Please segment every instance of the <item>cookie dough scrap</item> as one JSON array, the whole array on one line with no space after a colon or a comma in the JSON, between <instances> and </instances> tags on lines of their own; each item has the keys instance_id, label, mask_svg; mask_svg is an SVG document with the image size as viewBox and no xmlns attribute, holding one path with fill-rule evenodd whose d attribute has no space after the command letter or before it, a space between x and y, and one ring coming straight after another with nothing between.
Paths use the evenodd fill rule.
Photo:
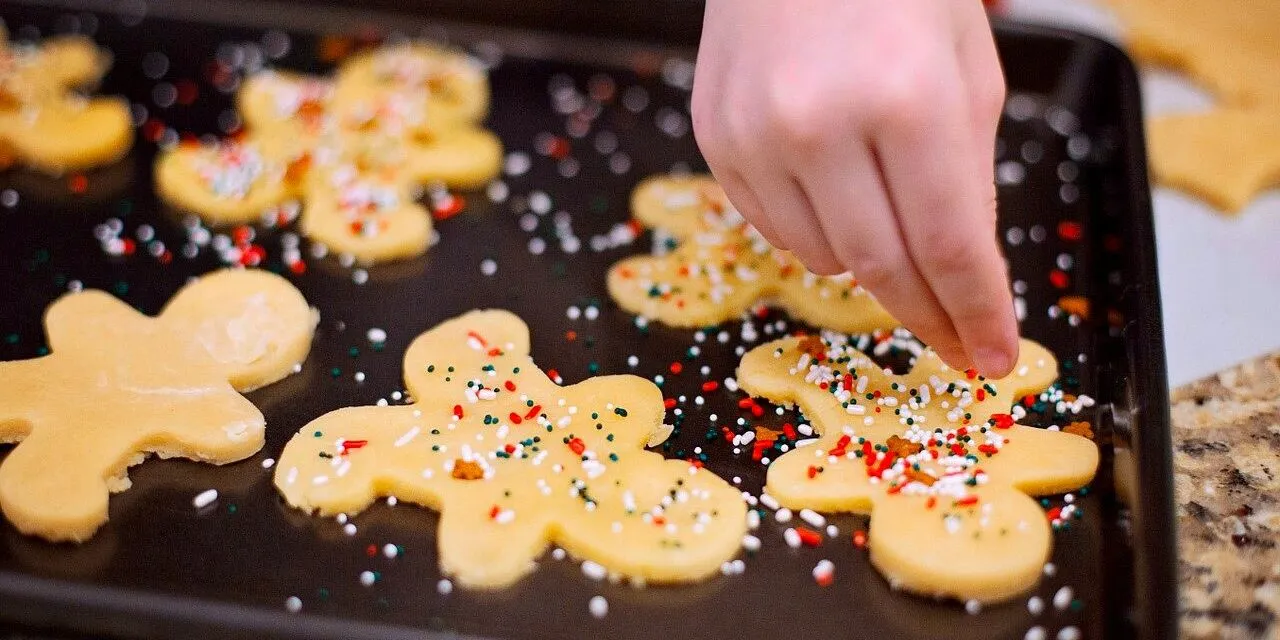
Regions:
<instances>
[{"instance_id":1,"label":"cookie dough scrap","mask_svg":"<svg viewBox=\"0 0 1280 640\"><path fill-rule=\"evenodd\" d=\"M53 541L85 541L107 520L108 494L129 489L127 469L151 454L225 465L252 456L263 446L265 422L258 408L239 394L275 382L292 372L308 353L317 318L299 292L283 278L261 271L224 271L204 276L180 290L157 317L145 316L101 290L67 294L48 308L44 319L51 355L28 360L0 362L0 442L19 443L0 466L0 509L19 531Z\"/></svg>"},{"instance_id":2,"label":"cookie dough scrap","mask_svg":"<svg viewBox=\"0 0 1280 640\"><path fill-rule=\"evenodd\" d=\"M1047 349L1023 339L1019 361L1010 377L996 381L949 369L930 349L920 356L908 375L888 375L844 335L826 331L820 336L783 338L756 348L745 355L736 374L743 390L774 402L798 405L821 435L817 442L782 454L768 469L766 491L787 508L872 514L868 541L873 565L894 585L921 595L987 602L1007 600L1035 586L1051 550L1051 531L1045 513L1031 497L1072 491L1092 480L1099 460L1095 443L1081 436L1015 424L1009 407L1024 395L1045 390L1057 376L1057 363Z\"/></svg>"},{"instance_id":3,"label":"cookie dough scrap","mask_svg":"<svg viewBox=\"0 0 1280 640\"><path fill-rule=\"evenodd\" d=\"M709 326L733 319L760 301L778 305L794 317L817 326L854 333L895 327L899 325L849 273L826 278L809 272L790 253L772 248L733 208L714 179L707 175L689 176L658 176L647 179L633 191L631 205L634 218L642 225L669 233L679 244L667 254L633 256L614 265L606 276L609 294L624 310L674 326L687 328Z\"/></svg>"},{"instance_id":4,"label":"cookie dough scrap","mask_svg":"<svg viewBox=\"0 0 1280 640\"><path fill-rule=\"evenodd\" d=\"M1172 67L1184 72L1213 92L1219 103L1209 112L1159 115L1150 119L1149 130L1153 173L1161 183L1193 193L1228 213L1240 211L1261 191L1280 186L1280 84L1275 71L1280 65L1280 49L1275 42L1275 34L1280 32L1280 4L1270 0L1222 0L1214 3L1191 0L1108 0L1129 29L1129 49L1144 62Z\"/></svg>"},{"instance_id":5,"label":"cookie dough scrap","mask_svg":"<svg viewBox=\"0 0 1280 640\"><path fill-rule=\"evenodd\" d=\"M86 38L70 36L51 38L38 45L12 44L0 25L0 169L19 163L49 173L85 169L112 163L125 154L132 145L133 133L127 102L116 98L86 98L75 94L73 89L99 81L109 65L109 56Z\"/></svg>"},{"instance_id":6,"label":"cookie dough scrap","mask_svg":"<svg viewBox=\"0 0 1280 640\"><path fill-rule=\"evenodd\" d=\"M1148 124L1153 172L1163 184L1193 193L1224 212L1235 213L1243 209L1262 191L1280 186L1280 102L1270 109L1245 109L1219 108L1206 113L1174 114L1155 117Z\"/></svg>"},{"instance_id":7,"label":"cookie dough scrap","mask_svg":"<svg viewBox=\"0 0 1280 640\"><path fill-rule=\"evenodd\" d=\"M405 380L415 405L343 408L325 415L307 425L288 443L277 465L275 484L291 506L323 515L358 513L380 496L391 496L439 511L438 545L442 572L468 587L486 589L505 587L534 569L534 561L553 543L620 576L650 583L690 582L710 576L736 554L746 529L746 507L739 492L707 470L644 450L652 435L662 429L663 403L659 389L647 380L627 375L597 377L564 388L555 384L531 361L528 328L520 318L503 310L470 311L425 332L412 343L405 356Z\"/></svg>"},{"instance_id":8,"label":"cookie dough scrap","mask_svg":"<svg viewBox=\"0 0 1280 640\"><path fill-rule=\"evenodd\" d=\"M248 78L237 97L247 134L209 146L184 146L164 154L156 164L157 190L171 204L197 213L213 224L249 223L260 219L264 212L289 201L302 200L301 229L314 240L370 263L422 255L431 241L431 213L414 201L422 186L438 184L459 188L481 187L497 174L501 161L501 145L495 135L477 126L488 107L488 82L479 64L460 54L423 45L404 45L361 55L349 64L357 64L357 71L339 72L337 80L276 71L263 72ZM418 71L392 73L401 66ZM386 56L396 64L377 62Z\"/></svg>"}]
</instances>

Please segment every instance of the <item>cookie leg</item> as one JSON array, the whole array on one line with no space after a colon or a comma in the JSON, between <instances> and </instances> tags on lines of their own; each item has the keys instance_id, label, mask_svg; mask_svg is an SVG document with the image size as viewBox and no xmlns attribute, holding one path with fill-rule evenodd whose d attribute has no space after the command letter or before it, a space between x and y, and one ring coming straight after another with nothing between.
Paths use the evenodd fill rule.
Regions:
<instances>
[{"instance_id":1,"label":"cookie leg","mask_svg":"<svg viewBox=\"0 0 1280 640\"><path fill-rule=\"evenodd\" d=\"M111 480L120 488L129 486L123 475L128 466L140 460L132 443L121 440L112 445L98 441L86 442L46 429L35 431L11 452L0 467L0 509L19 531L55 542L66 541L78 542L86 540L106 521ZM100 444L108 444L106 449L96 448Z\"/></svg>"}]
</instances>

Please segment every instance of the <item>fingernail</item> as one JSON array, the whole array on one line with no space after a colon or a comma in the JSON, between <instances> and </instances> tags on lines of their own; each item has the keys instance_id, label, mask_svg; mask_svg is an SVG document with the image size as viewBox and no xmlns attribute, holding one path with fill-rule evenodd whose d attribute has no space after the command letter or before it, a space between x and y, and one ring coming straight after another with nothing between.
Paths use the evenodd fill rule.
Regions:
<instances>
[{"instance_id":1,"label":"fingernail","mask_svg":"<svg viewBox=\"0 0 1280 640\"><path fill-rule=\"evenodd\" d=\"M1008 374L1012 369L1015 362L1016 356L1005 350L988 347L979 347L974 354L974 363L979 372L990 378L1001 378Z\"/></svg>"}]
</instances>

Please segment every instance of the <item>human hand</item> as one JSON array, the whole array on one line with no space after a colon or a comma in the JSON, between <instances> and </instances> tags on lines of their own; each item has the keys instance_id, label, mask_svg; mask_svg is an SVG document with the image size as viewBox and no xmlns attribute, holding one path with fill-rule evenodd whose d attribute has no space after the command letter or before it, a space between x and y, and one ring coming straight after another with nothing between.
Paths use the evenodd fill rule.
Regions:
<instances>
[{"instance_id":1,"label":"human hand","mask_svg":"<svg viewBox=\"0 0 1280 640\"><path fill-rule=\"evenodd\" d=\"M707 0L692 101L694 132L711 169L735 206L775 246L792 251L810 270L825 276L849 270L893 314L955 368L977 367L985 376L1007 375L1017 358L1018 334L1004 263L995 236L994 142L1005 86L989 25L981 2L958 0Z\"/></svg>"}]
</instances>

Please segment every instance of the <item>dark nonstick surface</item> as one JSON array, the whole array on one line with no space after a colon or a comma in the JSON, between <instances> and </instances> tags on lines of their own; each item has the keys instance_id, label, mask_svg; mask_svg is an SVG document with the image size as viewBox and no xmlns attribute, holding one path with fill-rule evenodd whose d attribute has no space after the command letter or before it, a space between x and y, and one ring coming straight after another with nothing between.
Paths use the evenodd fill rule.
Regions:
<instances>
[{"instance_id":1,"label":"dark nonstick surface","mask_svg":"<svg viewBox=\"0 0 1280 640\"><path fill-rule=\"evenodd\" d=\"M1169 636L1173 593L1167 406L1136 81L1122 53L1083 37L1004 26L999 41L1012 92L999 152L1001 233L1024 315L1022 332L1052 348L1064 364L1062 389L1096 398L1097 406L1072 419L1040 411L1027 420L1042 425L1089 419L1104 444L1103 468L1089 491L1074 496L1084 515L1055 536L1053 569L1037 590L1045 611L1033 614L1026 598L976 611L893 592L849 536L868 522L858 517L836 518L841 534L815 549L790 550L782 541L783 526L765 517L760 553L744 557L746 572L687 587L639 589L587 579L573 561L545 558L529 577L503 592L438 592L433 513L410 505L379 505L355 518L354 536L333 520L307 517L282 505L263 466L298 428L329 410L389 398L400 386L402 352L416 334L472 307L503 307L522 315L532 328L534 359L572 384L597 372L664 376L663 395L683 400L678 434L660 450L675 458L705 454L708 468L758 494L766 469L707 430L713 413L718 425L795 423L794 411L755 418L737 407L742 394L700 391L703 381L731 377L742 341L740 320L703 332L636 326L605 294L604 271L620 257L649 249L649 235L609 249L592 243L628 218L627 195L638 180L656 172L705 169L688 128L688 60L657 47L584 43L557 36L509 40L505 32L437 28L417 19L312 9L262 10L251 28L147 16L125 2L123 15L9 5L0 10L15 40L74 30L89 31L116 56L101 92L128 96L142 129L134 152L114 168L54 179L18 171L0 176L0 359L31 358L42 352L41 310L75 282L112 291L145 312L155 313L186 279L223 264L212 247L184 256L192 232L178 215L156 201L149 177L158 138L214 133L233 123L230 95L216 89L262 54L272 66L324 72L328 53L389 33L451 37L486 56L508 51L492 72L494 110L488 122L515 155L499 188L467 194L465 212L437 224L441 242L420 259L367 269L309 255L305 274L290 273L280 265L287 229L257 229L267 268L284 271L323 315L315 345L301 373L250 395L268 417L267 447L253 459L221 469L186 461L150 461L132 470L133 489L111 498L110 523L81 547L46 545L0 523L0 618L23 628L121 636L367 638L423 637L426 631L504 638L587 637L866 637L1022 638L1037 625L1051 638L1073 626L1085 637ZM94 231L114 218L138 245L133 256L108 257ZM806 327L771 312L749 320L762 335L780 321L787 331ZM1062 296L1081 296L1091 304L1087 319L1057 311ZM816 586L810 570L823 557L837 565L834 585ZM197 511L191 498L208 487L221 493L215 506ZM1135 458L1134 470L1112 473L1113 449ZM587 603L596 594L609 600L609 615L593 619ZM1141 500L1127 507L1117 497L1117 477ZM386 345L374 350L365 335L372 327L387 331ZM157 239L173 254L168 264L150 254ZM575 252L562 241L566 222L581 245ZM317 25L356 40L311 36ZM373 586L360 585L361 571L378 572ZM1072 590L1061 610L1052 602L1064 587ZM388 542L401 548L394 560L381 552ZM301 612L285 612L290 597L301 600ZM151 241L137 240L144 225L156 232ZM284 33L289 51L272 59ZM164 108L171 87L180 101Z\"/></svg>"}]
</instances>

